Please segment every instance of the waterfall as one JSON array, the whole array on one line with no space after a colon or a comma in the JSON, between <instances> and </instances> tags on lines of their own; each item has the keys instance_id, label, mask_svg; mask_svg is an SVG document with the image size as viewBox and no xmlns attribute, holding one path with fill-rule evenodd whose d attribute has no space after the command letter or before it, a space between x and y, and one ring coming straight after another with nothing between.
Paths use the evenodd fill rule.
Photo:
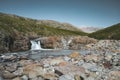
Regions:
<instances>
[{"instance_id":1,"label":"waterfall","mask_svg":"<svg viewBox=\"0 0 120 80\"><path fill-rule=\"evenodd\" d=\"M71 43L72 39L72 38L68 40L67 40L63 38L62 39L63 49L69 49L69 44Z\"/></svg>"},{"instance_id":2,"label":"waterfall","mask_svg":"<svg viewBox=\"0 0 120 80\"><path fill-rule=\"evenodd\" d=\"M34 39L36 40L32 40L30 41L32 45L31 46L31 50L36 50L47 51L56 50L54 49L44 49L41 47L40 40L38 39Z\"/></svg>"},{"instance_id":3,"label":"waterfall","mask_svg":"<svg viewBox=\"0 0 120 80\"><path fill-rule=\"evenodd\" d=\"M31 50L41 50L42 49L41 46L40 41L32 40L31 41L32 46L31 44Z\"/></svg>"}]
</instances>

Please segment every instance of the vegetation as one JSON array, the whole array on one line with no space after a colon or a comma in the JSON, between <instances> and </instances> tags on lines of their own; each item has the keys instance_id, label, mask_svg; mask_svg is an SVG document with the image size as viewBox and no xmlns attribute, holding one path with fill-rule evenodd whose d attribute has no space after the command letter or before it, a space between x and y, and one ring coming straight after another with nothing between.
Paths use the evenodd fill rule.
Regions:
<instances>
[{"instance_id":1,"label":"vegetation","mask_svg":"<svg viewBox=\"0 0 120 80\"><path fill-rule=\"evenodd\" d=\"M55 21L49 20L39 20L31 19L27 18L14 15L7 14L1 13L0 14L0 37L5 35L6 36L17 37L21 36L32 37L49 36L59 36L80 35L89 35L87 36L92 37L98 39L115 39L120 40L120 23L109 27L107 28L102 29L98 31L94 32L90 34L85 33L71 25L67 23L62 23L64 24Z\"/></svg>"},{"instance_id":2,"label":"vegetation","mask_svg":"<svg viewBox=\"0 0 120 80\"><path fill-rule=\"evenodd\" d=\"M38 24L38 20L31 19L18 16L14 15L7 14L1 13L0 14L0 32L2 32L6 35L14 36L18 35L16 36L20 35L29 36L47 36L58 35L62 36L60 35L64 36L69 35L85 35L87 34L81 31L72 31L70 30L52 27L48 25L42 24Z\"/></svg>"},{"instance_id":3,"label":"vegetation","mask_svg":"<svg viewBox=\"0 0 120 80\"><path fill-rule=\"evenodd\" d=\"M109 27L103 29L92 33L87 36L92 37L98 39L114 39L112 40L116 39L114 40L120 40L120 22L119 24L113 25Z\"/></svg>"}]
</instances>

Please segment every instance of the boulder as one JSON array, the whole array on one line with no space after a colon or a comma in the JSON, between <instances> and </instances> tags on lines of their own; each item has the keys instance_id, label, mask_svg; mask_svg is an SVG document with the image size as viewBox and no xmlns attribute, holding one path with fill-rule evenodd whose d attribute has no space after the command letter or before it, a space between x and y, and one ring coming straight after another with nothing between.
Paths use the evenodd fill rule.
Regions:
<instances>
[{"instance_id":1,"label":"boulder","mask_svg":"<svg viewBox=\"0 0 120 80\"><path fill-rule=\"evenodd\" d=\"M97 62L101 59L100 58L97 54L88 54L87 56L86 54L84 58L86 62L92 61Z\"/></svg>"},{"instance_id":2,"label":"boulder","mask_svg":"<svg viewBox=\"0 0 120 80\"><path fill-rule=\"evenodd\" d=\"M76 74L75 76L74 74L74 79L77 80L83 80L85 79L81 76Z\"/></svg>"},{"instance_id":3,"label":"boulder","mask_svg":"<svg viewBox=\"0 0 120 80\"><path fill-rule=\"evenodd\" d=\"M17 78L11 79L14 80L23 80L19 77L15 77Z\"/></svg>"},{"instance_id":4,"label":"boulder","mask_svg":"<svg viewBox=\"0 0 120 80\"><path fill-rule=\"evenodd\" d=\"M75 74L80 74L85 73L85 68L80 66L73 65L73 64L68 63L64 66L55 66L55 70L57 70L61 72L63 74L73 73L73 74L77 73Z\"/></svg>"},{"instance_id":5,"label":"boulder","mask_svg":"<svg viewBox=\"0 0 120 80\"><path fill-rule=\"evenodd\" d=\"M57 58L55 58L51 60L50 60L49 64L50 62L50 65L58 65L62 62L64 62L63 58L59 57Z\"/></svg>"},{"instance_id":6,"label":"boulder","mask_svg":"<svg viewBox=\"0 0 120 80\"><path fill-rule=\"evenodd\" d=\"M80 57L80 53L76 52L72 52L69 56L71 58L76 58Z\"/></svg>"},{"instance_id":7,"label":"boulder","mask_svg":"<svg viewBox=\"0 0 120 80\"><path fill-rule=\"evenodd\" d=\"M11 64L7 64L5 67L6 70L10 72L14 72L17 68L17 64L13 63L9 63Z\"/></svg>"},{"instance_id":8,"label":"boulder","mask_svg":"<svg viewBox=\"0 0 120 80\"><path fill-rule=\"evenodd\" d=\"M120 71L112 71L109 73L109 77L108 80L119 80L120 78Z\"/></svg>"},{"instance_id":9,"label":"boulder","mask_svg":"<svg viewBox=\"0 0 120 80\"><path fill-rule=\"evenodd\" d=\"M56 48L60 48L61 47L60 42L61 38L60 40L60 37L52 36L48 37L44 37L46 38L43 37L43 39L41 39L41 44L42 48L53 48L51 49Z\"/></svg>"},{"instance_id":10,"label":"boulder","mask_svg":"<svg viewBox=\"0 0 120 80\"><path fill-rule=\"evenodd\" d=\"M3 75L2 75L4 79L12 79L16 77L16 75L14 75L14 74L7 71L3 72Z\"/></svg>"},{"instance_id":11,"label":"boulder","mask_svg":"<svg viewBox=\"0 0 120 80\"><path fill-rule=\"evenodd\" d=\"M23 69L23 73L27 75L28 75L29 78L34 78L38 76L43 75L45 72L41 66L42 65L38 64L34 63L35 64L32 63L28 65L26 65Z\"/></svg>"}]
</instances>

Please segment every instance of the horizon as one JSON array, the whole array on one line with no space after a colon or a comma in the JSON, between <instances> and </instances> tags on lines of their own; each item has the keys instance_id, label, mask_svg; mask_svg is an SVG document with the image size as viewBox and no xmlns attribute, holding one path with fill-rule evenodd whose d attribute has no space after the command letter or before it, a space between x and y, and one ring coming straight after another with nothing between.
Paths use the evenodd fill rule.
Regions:
<instances>
[{"instance_id":1,"label":"horizon","mask_svg":"<svg viewBox=\"0 0 120 80\"><path fill-rule=\"evenodd\" d=\"M108 27L115 24L120 23L120 9L119 11L120 4L120 0L90 0L92 1L86 0L30 0L32 1L26 0L22 0L18 1L14 0L10 1L11 0L3 0L5 1L0 1L0 12L9 14L13 14L24 17L40 20L52 20L57 21L63 23L69 23L76 27L80 28L81 27L94 27L103 28Z\"/></svg>"}]
</instances>

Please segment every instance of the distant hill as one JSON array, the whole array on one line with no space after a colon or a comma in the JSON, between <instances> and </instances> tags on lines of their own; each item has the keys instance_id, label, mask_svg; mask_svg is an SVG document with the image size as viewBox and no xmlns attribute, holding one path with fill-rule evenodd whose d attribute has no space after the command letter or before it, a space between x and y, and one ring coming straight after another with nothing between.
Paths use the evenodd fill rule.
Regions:
<instances>
[{"instance_id":1,"label":"distant hill","mask_svg":"<svg viewBox=\"0 0 120 80\"><path fill-rule=\"evenodd\" d=\"M102 28L92 27L81 27L80 29L85 32L88 33L96 32L97 31L101 29Z\"/></svg>"},{"instance_id":2,"label":"distant hill","mask_svg":"<svg viewBox=\"0 0 120 80\"><path fill-rule=\"evenodd\" d=\"M106 28L100 30L92 33L88 35L90 36L88 37L92 37L98 39L113 39L120 40L120 23L119 23L117 24L116 24Z\"/></svg>"},{"instance_id":3,"label":"distant hill","mask_svg":"<svg viewBox=\"0 0 120 80\"><path fill-rule=\"evenodd\" d=\"M61 23L57 21L51 20L39 20L38 19L37 24L38 24L42 25L40 24L47 26L55 28L68 30L73 31L82 31L71 24L67 23Z\"/></svg>"},{"instance_id":4,"label":"distant hill","mask_svg":"<svg viewBox=\"0 0 120 80\"><path fill-rule=\"evenodd\" d=\"M8 14L2 13L0 13L0 33L4 33L6 35L14 36L16 34L17 36L17 34L25 36L48 36L59 35L63 36L70 35L85 35L87 34L79 30L75 27L69 24L60 23L56 21L48 20L37 20L28 18L22 17L15 15Z\"/></svg>"}]
</instances>

